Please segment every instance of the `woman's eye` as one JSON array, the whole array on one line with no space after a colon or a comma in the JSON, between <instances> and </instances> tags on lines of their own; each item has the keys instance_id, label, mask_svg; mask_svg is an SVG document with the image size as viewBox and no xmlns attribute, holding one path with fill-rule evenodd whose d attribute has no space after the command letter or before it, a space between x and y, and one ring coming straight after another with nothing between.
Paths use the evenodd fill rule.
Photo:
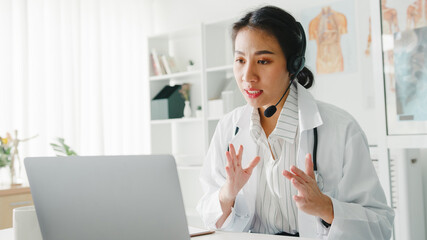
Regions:
<instances>
[{"instance_id":1,"label":"woman's eye","mask_svg":"<svg viewBox=\"0 0 427 240\"><path fill-rule=\"evenodd\" d=\"M258 64L259 63L263 65L267 64L270 62L267 60L258 60Z\"/></svg>"},{"instance_id":2,"label":"woman's eye","mask_svg":"<svg viewBox=\"0 0 427 240\"><path fill-rule=\"evenodd\" d=\"M236 59L235 62L240 63L244 63L244 60L242 59Z\"/></svg>"}]
</instances>

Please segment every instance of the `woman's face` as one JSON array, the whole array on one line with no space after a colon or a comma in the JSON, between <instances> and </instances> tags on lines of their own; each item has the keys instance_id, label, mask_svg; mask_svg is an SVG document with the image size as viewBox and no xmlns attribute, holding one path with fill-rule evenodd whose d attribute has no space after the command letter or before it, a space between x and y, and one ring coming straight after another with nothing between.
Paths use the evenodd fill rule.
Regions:
<instances>
[{"instance_id":1,"label":"woman's face","mask_svg":"<svg viewBox=\"0 0 427 240\"><path fill-rule=\"evenodd\" d=\"M235 41L234 66L233 70L238 85L247 102L255 108L260 108L264 109L271 105L276 104L280 99L289 83L289 73L287 70L286 59L278 42L275 37L261 30L244 27L237 34Z\"/></svg>"}]
</instances>

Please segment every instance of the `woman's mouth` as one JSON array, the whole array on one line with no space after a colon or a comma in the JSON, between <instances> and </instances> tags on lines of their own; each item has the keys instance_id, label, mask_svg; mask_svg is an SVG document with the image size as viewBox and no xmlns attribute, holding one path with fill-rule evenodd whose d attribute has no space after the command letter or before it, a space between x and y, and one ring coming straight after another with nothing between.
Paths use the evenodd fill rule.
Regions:
<instances>
[{"instance_id":1,"label":"woman's mouth","mask_svg":"<svg viewBox=\"0 0 427 240\"><path fill-rule=\"evenodd\" d=\"M244 90L249 98L256 98L262 94L263 92L262 90L252 89L246 89Z\"/></svg>"}]
</instances>

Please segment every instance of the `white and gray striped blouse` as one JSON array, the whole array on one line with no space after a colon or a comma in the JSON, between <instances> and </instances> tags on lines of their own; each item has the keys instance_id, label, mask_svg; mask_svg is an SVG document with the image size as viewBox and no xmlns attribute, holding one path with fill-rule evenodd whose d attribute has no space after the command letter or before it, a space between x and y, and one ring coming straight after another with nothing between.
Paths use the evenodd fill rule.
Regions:
<instances>
[{"instance_id":1,"label":"white and gray striped blouse","mask_svg":"<svg viewBox=\"0 0 427 240\"><path fill-rule=\"evenodd\" d=\"M298 192L287 178L282 175L283 170L289 170L291 165L296 165L296 161L298 138L297 130L298 126L298 115L297 88L292 84L289 94L283 107L274 130L267 139L260 123L260 119L258 109L254 108L251 119L250 128L251 135L258 147L258 154L261 158L258 168L259 179L256 200L255 215L251 231L254 232L272 234L280 232L284 232L293 233L298 232L297 212L297 208L292 196ZM270 152L269 143L271 147Z\"/></svg>"}]
</instances>

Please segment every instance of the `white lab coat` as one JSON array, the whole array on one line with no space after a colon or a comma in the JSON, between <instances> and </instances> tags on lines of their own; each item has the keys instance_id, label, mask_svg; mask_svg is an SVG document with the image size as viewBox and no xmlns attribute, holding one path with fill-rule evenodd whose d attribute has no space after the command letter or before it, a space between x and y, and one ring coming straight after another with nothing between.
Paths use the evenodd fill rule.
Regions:
<instances>
[{"instance_id":1,"label":"white lab coat","mask_svg":"<svg viewBox=\"0 0 427 240\"><path fill-rule=\"evenodd\" d=\"M318 127L318 139L317 158L318 172L322 175L324 186L323 193L331 197L334 211L334 219L332 225L328 228L324 227L319 218L298 210L299 233L301 237L307 237L325 239L390 239L394 217L394 211L387 205L385 195L376 173L370 157L367 139L360 127L351 115L340 109L328 104L316 102L310 93L300 84L296 83L298 88L299 130L300 135L297 158L297 167L305 171L305 153L312 153L314 139L313 128ZM197 209L207 227L215 229L215 224L222 214L219 198L219 191L226 180L226 174L225 167L227 163L225 153L230 142L237 148L241 143L244 147L242 166L246 167L255 158L257 146L250 136L249 129L250 117L253 109L250 104L236 109L222 118L219 123L213 136L201 174L201 183L204 194L198 204ZM232 212L220 230L246 232L250 230L254 216L258 177L256 167L247 183L238 194ZM236 126L239 130L235 136Z\"/></svg>"}]
</instances>

